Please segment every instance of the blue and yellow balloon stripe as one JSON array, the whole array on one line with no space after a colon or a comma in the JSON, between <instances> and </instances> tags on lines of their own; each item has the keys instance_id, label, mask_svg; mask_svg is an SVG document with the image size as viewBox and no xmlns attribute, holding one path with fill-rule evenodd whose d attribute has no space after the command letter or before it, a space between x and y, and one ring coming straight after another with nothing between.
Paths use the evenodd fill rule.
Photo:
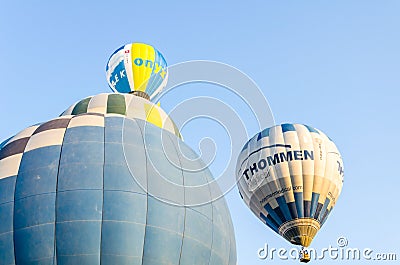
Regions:
<instances>
[{"instance_id":1,"label":"blue and yellow balloon stripe","mask_svg":"<svg viewBox=\"0 0 400 265\"><path fill-rule=\"evenodd\" d=\"M152 46L144 43L132 43L119 48L113 53L108 62L106 68L106 72L109 85L114 92L125 93L129 93L135 91L145 92L152 99L166 84L165 80L168 76L167 71L167 64L162 54Z\"/></svg>"}]
</instances>

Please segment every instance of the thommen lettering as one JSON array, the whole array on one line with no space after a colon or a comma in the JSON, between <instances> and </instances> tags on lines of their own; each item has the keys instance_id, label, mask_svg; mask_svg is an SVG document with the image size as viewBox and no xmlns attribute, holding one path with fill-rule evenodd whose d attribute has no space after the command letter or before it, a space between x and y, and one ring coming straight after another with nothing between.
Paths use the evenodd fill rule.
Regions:
<instances>
[{"instance_id":1,"label":"thommen lettering","mask_svg":"<svg viewBox=\"0 0 400 265\"><path fill-rule=\"evenodd\" d=\"M259 171L257 170L262 170L268 166L272 166L286 161L299 160L314 160L314 151L308 150L293 150L295 151L281 152L261 159L256 163L254 163L244 170L242 176L245 176L247 180L249 180L251 175L252 176Z\"/></svg>"}]
</instances>

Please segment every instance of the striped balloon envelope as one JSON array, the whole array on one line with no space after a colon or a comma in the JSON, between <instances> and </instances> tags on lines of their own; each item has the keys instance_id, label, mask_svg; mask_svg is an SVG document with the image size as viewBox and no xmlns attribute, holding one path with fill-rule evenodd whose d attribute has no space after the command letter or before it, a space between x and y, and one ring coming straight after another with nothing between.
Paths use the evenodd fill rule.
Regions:
<instances>
[{"instance_id":1,"label":"striped balloon envelope","mask_svg":"<svg viewBox=\"0 0 400 265\"><path fill-rule=\"evenodd\" d=\"M121 47L114 52L109 59L106 66L106 75L109 86L114 92L125 93L135 93L148 99L153 99L165 86L167 82L168 76L167 64L162 54L152 46L144 43L131 43Z\"/></svg>"},{"instance_id":2,"label":"striped balloon envelope","mask_svg":"<svg viewBox=\"0 0 400 265\"><path fill-rule=\"evenodd\" d=\"M254 214L265 224L293 244L305 246L309 246L314 237L326 220L336 203L342 189L343 177L343 164L341 156L335 144L321 131L306 125L296 124L282 124L264 130L257 134L246 143L239 156L236 171L237 183L241 197Z\"/></svg>"}]
</instances>

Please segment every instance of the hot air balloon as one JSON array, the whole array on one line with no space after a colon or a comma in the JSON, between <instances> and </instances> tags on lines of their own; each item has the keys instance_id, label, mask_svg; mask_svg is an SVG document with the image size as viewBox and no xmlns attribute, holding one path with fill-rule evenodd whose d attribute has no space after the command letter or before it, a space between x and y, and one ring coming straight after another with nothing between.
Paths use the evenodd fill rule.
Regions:
<instances>
[{"instance_id":1,"label":"hot air balloon","mask_svg":"<svg viewBox=\"0 0 400 265\"><path fill-rule=\"evenodd\" d=\"M162 54L152 46L144 43L131 43L121 47L114 52L109 59L106 66L106 75L109 86L114 92L125 93L133 93L151 100L166 86L168 75L167 64Z\"/></svg>"},{"instance_id":2,"label":"hot air balloon","mask_svg":"<svg viewBox=\"0 0 400 265\"><path fill-rule=\"evenodd\" d=\"M27 128L0 144L0 264L39 264L43 265L52 264L118 265L127 264L236 264L236 246L231 218L224 198L213 200L219 191L215 188L211 189L208 184L213 178L209 170L188 171L184 168L204 168L203 161L194 159L198 155L180 139L171 119L157 106L142 98L128 94L101 94L81 100L70 107L59 117ZM191 186L203 185L207 192L191 192ZM190 206L190 202L197 201L199 196L210 203ZM174 190L168 190L161 180L176 183Z\"/></svg>"},{"instance_id":3,"label":"hot air balloon","mask_svg":"<svg viewBox=\"0 0 400 265\"><path fill-rule=\"evenodd\" d=\"M236 171L237 183L240 194L244 202L259 219L267 226L293 244L305 247L309 246L314 237L327 219L336 203L342 189L343 177L343 164L341 156L335 144L321 131L306 125L298 124L282 124L264 130L254 136L245 144L238 158Z\"/></svg>"}]
</instances>

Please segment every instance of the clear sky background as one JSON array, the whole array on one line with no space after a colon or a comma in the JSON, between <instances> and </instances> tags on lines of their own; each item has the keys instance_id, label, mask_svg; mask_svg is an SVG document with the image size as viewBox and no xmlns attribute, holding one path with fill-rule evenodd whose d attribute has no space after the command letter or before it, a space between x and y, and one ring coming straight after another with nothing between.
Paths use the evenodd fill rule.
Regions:
<instances>
[{"instance_id":1,"label":"clear sky background","mask_svg":"<svg viewBox=\"0 0 400 265\"><path fill-rule=\"evenodd\" d=\"M345 182L341 197L330 217L311 245L319 249L331 245L336 246L336 239L343 235L349 240L349 247L370 248L377 252L395 252L400 260L399 202L400 177L398 160L400 147L399 102L400 74L400 1L240 1L165 1L155 3L151 1L33 1L0 1L0 78L1 82L0 127L0 139L5 139L32 124L54 118L76 101L87 96L109 91L105 77L105 65L110 54L121 45L131 42L145 42L155 46L164 54L169 65L196 59L219 61L232 65L249 75L258 85L268 99L277 123L288 122L304 123L319 128L334 140L342 154L345 167ZM234 224L239 264L254 265L271 263L257 258L257 250L267 243L271 247L291 247L287 242L268 229L247 209L235 189L226 196ZM184 128L183 133L189 144L197 148L196 140L208 136L224 143L226 134L216 124L210 125L208 131L198 130L205 121ZM161 106L168 112L180 100L213 92L212 86L189 85L163 101ZM225 157L215 159L212 169L216 171L223 169ZM258 131L250 123L248 129L251 136ZM217 150L219 156L224 156L223 143ZM327 259L318 264L340 264ZM223 92L215 92L215 97L224 99ZM281 261L282 264L297 264L298 261ZM358 261L350 264L365 264L365 261ZM369 264L381 264L370 260Z\"/></svg>"}]
</instances>

